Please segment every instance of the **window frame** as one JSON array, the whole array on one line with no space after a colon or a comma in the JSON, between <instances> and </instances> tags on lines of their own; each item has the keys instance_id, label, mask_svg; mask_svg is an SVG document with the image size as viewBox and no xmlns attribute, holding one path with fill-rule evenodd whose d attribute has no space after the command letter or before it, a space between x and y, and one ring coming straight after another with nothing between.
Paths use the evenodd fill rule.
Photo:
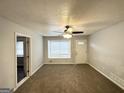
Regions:
<instances>
[{"instance_id":1,"label":"window frame","mask_svg":"<svg viewBox=\"0 0 124 93\"><path fill-rule=\"evenodd\" d=\"M24 53L25 55L24 50L24 41L17 41L16 44L16 51L17 49L17 43L23 43L23 54L22 55L20 54L18 55L17 53L16 56L19 57L24 57Z\"/></svg>"},{"instance_id":2,"label":"window frame","mask_svg":"<svg viewBox=\"0 0 124 93\"><path fill-rule=\"evenodd\" d=\"M56 38L58 39L48 39L46 43L47 43L47 58L50 59L54 60L52 59L57 60L57 59L60 60L71 59L72 57L72 47L71 43L72 43L70 39L69 38L68 40L70 44L69 43L70 47L70 57L64 58L65 57L61 58L63 57L58 58L60 57L56 58L52 57L54 58L51 57L51 59L49 56L48 43L50 40L53 41L51 40L55 41L53 40L58 41L60 40L61 42L61 40L64 41L68 39L64 39Z\"/></svg>"}]
</instances>

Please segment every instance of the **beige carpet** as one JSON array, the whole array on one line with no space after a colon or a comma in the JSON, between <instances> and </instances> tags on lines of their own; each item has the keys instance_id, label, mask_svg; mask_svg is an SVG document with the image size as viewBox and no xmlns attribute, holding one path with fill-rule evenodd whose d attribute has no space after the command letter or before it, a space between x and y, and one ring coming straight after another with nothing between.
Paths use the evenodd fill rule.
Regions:
<instances>
[{"instance_id":1,"label":"beige carpet","mask_svg":"<svg viewBox=\"0 0 124 93\"><path fill-rule=\"evenodd\" d=\"M117 86L103 76L92 68L91 66L87 65L45 65L28 80L19 88L17 90L15 93L124 93L124 91L122 90Z\"/></svg>"}]
</instances>

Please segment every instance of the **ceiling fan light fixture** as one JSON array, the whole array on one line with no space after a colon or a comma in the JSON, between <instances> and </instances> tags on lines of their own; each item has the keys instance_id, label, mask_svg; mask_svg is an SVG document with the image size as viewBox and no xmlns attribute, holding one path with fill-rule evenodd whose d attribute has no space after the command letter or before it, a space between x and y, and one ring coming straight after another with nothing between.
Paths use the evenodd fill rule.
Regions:
<instances>
[{"instance_id":1,"label":"ceiling fan light fixture","mask_svg":"<svg viewBox=\"0 0 124 93\"><path fill-rule=\"evenodd\" d=\"M70 33L72 33L73 29L72 28L68 28L67 31Z\"/></svg>"},{"instance_id":2,"label":"ceiling fan light fixture","mask_svg":"<svg viewBox=\"0 0 124 93\"><path fill-rule=\"evenodd\" d=\"M66 33L65 34L64 32L63 37L68 39L71 38L72 38L72 34Z\"/></svg>"}]
</instances>

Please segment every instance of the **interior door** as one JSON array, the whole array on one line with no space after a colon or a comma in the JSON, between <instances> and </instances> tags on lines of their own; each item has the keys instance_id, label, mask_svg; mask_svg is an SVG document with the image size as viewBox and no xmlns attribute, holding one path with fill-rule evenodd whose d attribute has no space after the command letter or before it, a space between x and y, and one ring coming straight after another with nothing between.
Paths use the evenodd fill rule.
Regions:
<instances>
[{"instance_id":1,"label":"interior door","mask_svg":"<svg viewBox=\"0 0 124 93\"><path fill-rule=\"evenodd\" d=\"M29 76L29 72L30 68L29 69L30 65L29 67L30 63L30 38L29 37L21 36L17 35L16 41L17 39L16 44L16 50L17 64L17 83L21 82L23 79Z\"/></svg>"},{"instance_id":2,"label":"interior door","mask_svg":"<svg viewBox=\"0 0 124 93\"><path fill-rule=\"evenodd\" d=\"M87 59L87 40L76 40L75 43L75 47L76 51L74 52L76 52L75 61L76 64L81 64L86 63Z\"/></svg>"},{"instance_id":3,"label":"interior door","mask_svg":"<svg viewBox=\"0 0 124 93\"><path fill-rule=\"evenodd\" d=\"M29 39L30 38L26 37L25 42L25 59L24 57L25 61L25 66L24 64L25 68L24 66L25 70L25 72L28 77L29 73L29 48L30 46L29 45L30 41L29 43Z\"/></svg>"}]
</instances>

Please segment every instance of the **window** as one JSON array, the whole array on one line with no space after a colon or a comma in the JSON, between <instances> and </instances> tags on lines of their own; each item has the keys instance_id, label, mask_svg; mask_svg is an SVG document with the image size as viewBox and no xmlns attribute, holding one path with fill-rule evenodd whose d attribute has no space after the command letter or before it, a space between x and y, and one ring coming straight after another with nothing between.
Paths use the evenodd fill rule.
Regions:
<instances>
[{"instance_id":1,"label":"window","mask_svg":"<svg viewBox=\"0 0 124 93\"><path fill-rule=\"evenodd\" d=\"M16 44L16 53L17 57L24 57L24 42L22 41L18 41Z\"/></svg>"},{"instance_id":2,"label":"window","mask_svg":"<svg viewBox=\"0 0 124 93\"><path fill-rule=\"evenodd\" d=\"M71 58L71 44L70 40L48 40L48 58Z\"/></svg>"}]
</instances>

